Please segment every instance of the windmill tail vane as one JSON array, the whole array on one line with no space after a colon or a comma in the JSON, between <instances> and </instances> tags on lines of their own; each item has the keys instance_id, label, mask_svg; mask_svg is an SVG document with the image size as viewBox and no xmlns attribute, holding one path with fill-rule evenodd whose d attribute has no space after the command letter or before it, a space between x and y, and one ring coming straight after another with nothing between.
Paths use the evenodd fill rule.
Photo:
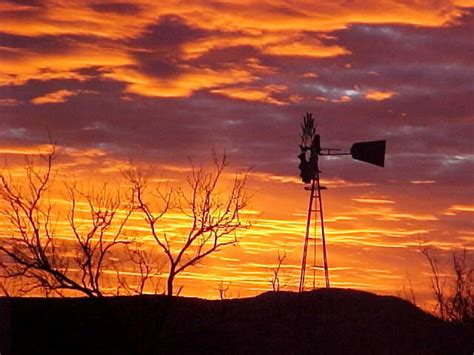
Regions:
<instances>
[{"instance_id":1,"label":"windmill tail vane","mask_svg":"<svg viewBox=\"0 0 474 355\"><path fill-rule=\"evenodd\" d=\"M309 268L313 273L313 289L316 288L316 278L317 270L323 270L324 284L326 288L330 288L328 259L327 252L322 198L321 191L327 189L320 182L319 156L351 155L353 159L361 161L381 167L384 167L385 161L386 140L357 142L353 144L350 150L345 150L334 148L321 148L321 140L319 135L316 130L316 122L311 113L307 113L303 118L300 149L300 153L298 156L299 162L300 177L305 184L310 184L304 188L310 191L310 196L306 222L306 226L300 275L299 292L305 291L306 272ZM308 267L308 251L311 247L313 259L312 265ZM313 223L314 229L313 235L311 235L311 227Z\"/></svg>"}]
</instances>

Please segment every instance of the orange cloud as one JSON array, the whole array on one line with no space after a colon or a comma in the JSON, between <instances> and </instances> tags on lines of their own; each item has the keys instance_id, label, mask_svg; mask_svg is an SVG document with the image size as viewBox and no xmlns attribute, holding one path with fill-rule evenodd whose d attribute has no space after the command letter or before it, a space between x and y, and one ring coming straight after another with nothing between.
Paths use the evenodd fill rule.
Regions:
<instances>
[{"instance_id":1,"label":"orange cloud","mask_svg":"<svg viewBox=\"0 0 474 355\"><path fill-rule=\"evenodd\" d=\"M262 88L240 87L231 87L220 89L215 89L211 92L224 95L228 97L245 100L254 101L259 101L273 104L278 105L285 105L290 102L280 99L276 99L271 95L282 93L286 91L287 87L283 85L268 85ZM290 101L292 100L290 97Z\"/></svg>"},{"instance_id":2,"label":"orange cloud","mask_svg":"<svg viewBox=\"0 0 474 355\"><path fill-rule=\"evenodd\" d=\"M341 96L340 98L336 99L332 99L331 102L341 103L345 103L353 101L352 100L349 96L345 95Z\"/></svg>"},{"instance_id":3,"label":"orange cloud","mask_svg":"<svg viewBox=\"0 0 474 355\"><path fill-rule=\"evenodd\" d=\"M251 177L256 178L263 181L270 182L289 183L298 185L303 186L301 179L296 176L292 176L278 175L260 172L255 172L251 174ZM355 187L364 187L374 185L370 183L358 182L350 182L343 179L337 178L332 179L321 179L321 184L327 187L332 188Z\"/></svg>"},{"instance_id":4,"label":"orange cloud","mask_svg":"<svg viewBox=\"0 0 474 355\"><path fill-rule=\"evenodd\" d=\"M46 154L52 151L54 145L48 144L43 144L41 145L35 145L13 146L0 146L0 154L25 155L39 155Z\"/></svg>"},{"instance_id":5,"label":"orange cloud","mask_svg":"<svg viewBox=\"0 0 474 355\"><path fill-rule=\"evenodd\" d=\"M392 91L384 91L370 90L366 92L365 97L367 100L382 101L390 98L394 96L396 93Z\"/></svg>"},{"instance_id":6,"label":"orange cloud","mask_svg":"<svg viewBox=\"0 0 474 355\"><path fill-rule=\"evenodd\" d=\"M409 182L412 184L432 184L437 182L434 180L413 180Z\"/></svg>"},{"instance_id":7,"label":"orange cloud","mask_svg":"<svg viewBox=\"0 0 474 355\"><path fill-rule=\"evenodd\" d=\"M43 81L58 79L87 80L87 75L79 73L78 69L94 66L100 68L97 75L102 79L113 79L124 83L126 93L150 97L187 97L202 89L232 98L282 106L298 100L285 85L270 85L262 79L278 74L278 69L268 64L283 58L268 60L248 59L237 65L219 61L219 67L198 61L208 53L238 46L248 47L267 56L312 57L302 59L309 62L312 58L350 55L346 48L325 44L322 36L311 35L311 39L298 36L301 31L327 32L344 28L354 23L392 23L426 26L446 26L464 11L458 6L468 6L472 1L457 0L453 2L443 0L428 4L421 2L358 0L341 3L330 0L281 3L269 0L263 1L190 2L183 6L178 0L169 0L158 3L143 0L132 2L144 11L139 14L94 11L90 5L98 1L67 2L58 0L50 3L33 17L25 15L34 7L6 2L0 3L0 11L8 11L9 15L2 19L2 32L32 37L46 35L56 36L65 35L90 36L89 42L78 39L68 40L68 49L59 53L19 48L3 48L10 56L0 56L0 85L22 85L32 79ZM325 205L331 273L335 285L380 290L400 290L400 283L387 284L387 280L380 281L383 275L392 279L400 278L399 260L409 260L418 234L427 234L436 229L433 225L442 211L430 210L419 213L391 208L394 201L389 198L355 197L351 203L349 194L374 184L360 182L354 183L340 179L325 179L321 183L333 189L325 197ZM308 196L297 176L255 173L250 178L263 193L255 201L258 207L245 213L255 215L265 210L270 214L281 214L283 218L259 217L239 247L228 249L206 262L206 273L194 269L179 280L186 286L184 293L212 297L212 283L224 279L243 289L241 296L269 288L267 277L262 270L268 269L278 250L288 250L287 268L297 276L305 224L305 211ZM136 48L134 43L161 15L174 14L191 26L209 31L206 36L182 45L176 52L178 74L167 76L152 75L140 70L140 64L130 51L150 51L154 48ZM61 167L89 176L92 169L98 174L119 174L129 163L113 156L113 152L97 149L81 149L65 148L57 150L66 157L59 161ZM36 104L64 102L80 92L64 89L36 97L31 101ZM48 153L50 145L0 147L0 153L15 155ZM166 232L176 237L186 226L182 215L175 213L166 218ZM387 100L398 93L391 91L370 90L364 94L367 100ZM163 169L180 180L189 168L163 164ZM474 211L471 205L453 205L445 212L452 214ZM132 217L132 230L141 236L145 234L140 218ZM397 261L386 265L387 247L400 249L393 254ZM21 102L2 97L0 105L12 107ZM341 102L351 101L339 91L329 97ZM438 243L448 249L461 243L457 240ZM433 180L412 180L410 184L431 184ZM353 250L369 252L355 260ZM402 193L396 200L401 208L405 203ZM310 72L302 76L316 79L317 74ZM293 277L289 286L294 286L298 277ZM361 273L355 276L349 272L356 269ZM331 100L319 95L318 100Z\"/></svg>"},{"instance_id":8,"label":"orange cloud","mask_svg":"<svg viewBox=\"0 0 474 355\"><path fill-rule=\"evenodd\" d=\"M252 82L254 78L251 73L243 69L238 68L225 70L213 70L208 68L204 69L186 68L184 72L175 78L165 79L151 77L129 68L118 68L113 71L103 76L127 82L126 92L151 97L181 97L190 96L194 91L202 89L209 89L223 85Z\"/></svg>"},{"instance_id":9,"label":"orange cloud","mask_svg":"<svg viewBox=\"0 0 474 355\"><path fill-rule=\"evenodd\" d=\"M351 200L362 203L377 204L391 204L396 203L392 200L375 198L366 198L360 197L362 198L354 198Z\"/></svg>"},{"instance_id":10,"label":"orange cloud","mask_svg":"<svg viewBox=\"0 0 474 355\"><path fill-rule=\"evenodd\" d=\"M134 63L125 50L119 47L103 47L99 45L94 45L77 43L65 53L36 53L25 49L15 50L17 55L12 57L4 56L0 56L0 86L7 85L23 85L28 80L34 79L44 81L56 79L71 79L82 81L87 77L77 72L78 69L94 66L112 69L119 66L130 65ZM36 40L32 36L31 41Z\"/></svg>"},{"instance_id":11,"label":"orange cloud","mask_svg":"<svg viewBox=\"0 0 474 355\"><path fill-rule=\"evenodd\" d=\"M21 104L21 102L15 99L2 98L4 99L0 99L0 106L16 106L20 104Z\"/></svg>"},{"instance_id":12,"label":"orange cloud","mask_svg":"<svg viewBox=\"0 0 474 355\"><path fill-rule=\"evenodd\" d=\"M36 105L48 104L53 103L62 103L67 101L69 97L71 97L77 95L77 93L73 91L67 90L59 90L47 94L43 96L37 97L31 100L32 103Z\"/></svg>"},{"instance_id":13,"label":"orange cloud","mask_svg":"<svg viewBox=\"0 0 474 355\"><path fill-rule=\"evenodd\" d=\"M447 215L455 215L460 212L474 212L474 205L453 205L449 207L444 214Z\"/></svg>"},{"instance_id":14,"label":"orange cloud","mask_svg":"<svg viewBox=\"0 0 474 355\"><path fill-rule=\"evenodd\" d=\"M96 148L82 149L73 148L69 147L66 147L58 150L61 154L65 154L72 157L83 157L92 158L106 156L107 154L106 150Z\"/></svg>"},{"instance_id":15,"label":"orange cloud","mask_svg":"<svg viewBox=\"0 0 474 355\"><path fill-rule=\"evenodd\" d=\"M313 57L317 58L338 56L351 54L349 51L339 46L326 46L317 42L302 41L297 39L293 40L290 38L281 43L274 43L266 45L263 50L265 53L278 56L290 56Z\"/></svg>"},{"instance_id":16,"label":"orange cloud","mask_svg":"<svg viewBox=\"0 0 474 355\"><path fill-rule=\"evenodd\" d=\"M349 23L403 23L424 26L441 26L462 14L462 7L472 6L472 0L441 0L435 4L402 2L397 0L378 1L372 0L356 0L347 5L329 0L314 1L303 1L278 6L272 1L232 0L221 4L198 1L187 4L184 8L178 0L169 0L154 4L144 0L136 0L131 3L141 10L140 14L123 12L97 12L90 6L98 2L91 0L73 3L62 0L47 5L42 12L38 12L35 17L24 17L24 13L35 8L26 5L9 3L2 3L1 10L13 14L2 19L2 29L6 32L24 35L53 34L91 34L102 37L115 38L132 37L141 32L145 26L151 23L159 16L172 13L182 16L191 22L206 28L232 30L246 29L246 31L256 34L262 31L299 30L329 31L346 27Z\"/></svg>"},{"instance_id":17,"label":"orange cloud","mask_svg":"<svg viewBox=\"0 0 474 355\"><path fill-rule=\"evenodd\" d=\"M325 0L316 2L305 1L293 4L277 5L272 1L230 1L221 4L198 1L182 6L177 0L168 0L157 4L142 0L130 2L138 12L95 11L96 1L87 1L72 3L63 0L50 3L32 16L24 16L30 11L36 11L35 7L20 4L2 3L2 9L10 14L2 18L2 32L30 37L34 41L35 36L81 35L108 40L101 45L94 41L87 44L77 40L67 42L70 48L62 53L57 54L12 48L7 49L14 54L13 58L0 57L0 85L21 84L30 79L48 80L58 78L82 80L83 76L73 70L84 67L99 66L107 69L103 76L125 81L127 92L150 97L177 97L188 96L197 90L206 89L220 90L222 94L247 100L264 101L278 105L283 102L259 91L245 92L220 87L240 83L250 83L258 80L267 68L244 67L217 70L204 67L184 67L181 74L172 78L156 78L131 68L137 63L129 54L129 45L124 44L123 39L132 42L161 16L172 14L180 17L190 25L209 31L209 35L182 45L180 59L185 61L198 58L211 50L241 45L254 47L269 55L280 56L330 57L350 54L346 48L326 44L316 38L301 36L302 32L310 31L327 32L344 28L353 23L400 23L423 26L441 26L453 21L463 13L461 6L468 6L469 1L463 0L450 1L444 0L428 5L422 3L410 4L394 0L380 2L359 0L343 5L333 1ZM368 100L384 100L394 96L394 92L371 91L365 95ZM347 102L348 98L342 97L339 102ZM61 98L49 98L60 103Z\"/></svg>"}]
</instances>

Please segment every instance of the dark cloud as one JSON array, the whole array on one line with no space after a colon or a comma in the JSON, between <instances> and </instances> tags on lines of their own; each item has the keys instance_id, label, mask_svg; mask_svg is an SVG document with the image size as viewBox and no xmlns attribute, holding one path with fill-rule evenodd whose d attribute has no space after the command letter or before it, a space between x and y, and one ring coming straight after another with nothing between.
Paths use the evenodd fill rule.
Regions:
<instances>
[{"instance_id":1,"label":"dark cloud","mask_svg":"<svg viewBox=\"0 0 474 355\"><path fill-rule=\"evenodd\" d=\"M102 66L89 66L91 67L86 67L80 68L76 70L73 70L74 73L78 73L79 75L87 77L99 77L104 73L110 73L111 70L106 67Z\"/></svg>"},{"instance_id":2,"label":"dark cloud","mask_svg":"<svg viewBox=\"0 0 474 355\"><path fill-rule=\"evenodd\" d=\"M82 81L75 79L66 79L42 80L29 80L23 85L16 85L0 86L0 97L11 97L23 102L27 102L36 97L42 96L48 93L60 90L64 90L90 92L94 92L98 94L111 95L120 95L124 88L124 84L114 81L101 79L98 77L91 77L87 80Z\"/></svg>"},{"instance_id":3,"label":"dark cloud","mask_svg":"<svg viewBox=\"0 0 474 355\"><path fill-rule=\"evenodd\" d=\"M11 34L0 32L0 48L4 51L11 54L19 58L34 54L47 54L53 55L70 53L76 50L79 46L92 45L108 45L110 46L116 43L112 40L108 40L94 36L76 35L55 35L33 36L24 36Z\"/></svg>"},{"instance_id":4,"label":"dark cloud","mask_svg":"<svg viewBox=\"0 0 474 355\"><path fill-rule=\"evenodd\" d=\"M207 31L188 25L185 20L177 16L171 15L160 17L156 23L147 27L140 37L134 39L128 42L133 48L130 53L137 59L137 70L148 75L169 78L179 75L183 70L181 65L182 50L181 48L185 43L202 38L208 35Z\"/></svg>"},{"instance_id":5,"label":"dark cloud","mask_svg":"<svg viewBox=\"0 0 474 355\"><path fill-rule=\"evenodd\" d=\"M9 3L27 6L42 7L44 6L44 1L42 0L8 0L5 2Z\"/></svg>"},{"instance_id":6,"label":"dark cloud","mask_svg":"<svg viewBox=\"0 0 474 355\"><path fill-rule=\"evenodd\" d=\"M138 47L154 50L177 48L183 44L209 35L207 31L190 25L186 23L185 19L175 15L167 15L165 16L161 16L155 24L147 26L139 38L134 38L131 44Z\"/></svg>"},{"instance_id":7,"label":"dark cloud","mask_svg":"<svg viewBox=\"0 0 474 355\"><path fill-rule=\"evenodd\" d=\"M168 51L161 51L147 52L135 51L131 52L137 61L137 66L134 67L136 70L143 73L154 77L167 78L172 78L177 76L184 71L180 62L178 53Z\"/></svg>"},{"instance_id":8,"label":"dark cloud","mask_svg":"<svg viewBox=\"0 0 474 355\"><path fill-rule=\"evenodd\" d=\"M37 36L33 37L14 35L6 33L0 33L0 46L15 49L22 49L38 53L63 53L72 49L76 43L81 40L65 36Z\"/></svg>"},{"instance_id":9,"label":"dark cloud","mask_svg":"<svg viewBox=\"0 0 474 355\"><path fill-rule=\"evenodd\" d=\"M246 63L248 59L253 58L258 58L262 56L262 55L258 49L252 46L248 45L238 45L234 46L230 46L221 48L215 48L208 51L196 59L192 61L193 64L198 65L207 65L212 66L216 68L228 66L229 64L234 65L236 64L241 65Z\"/></svg>"},{"instance_id":10,"label":"dark cloud","mask_svg":"<svg viewBox=\"0 0 474 355\"><path fill-rule=\"evenodd\" d=\"M332 40L325 40L327 44L342 46L350 51L350 55L326 58L277 56L265 54L252 45L233 45L212 49L195 59L186 62L182 56L182 46L190 42L220 35L232 37L232 33L213 33L190 24L178 16L162 16L137 37L126 42L129 52L136 60L135 70L155 77L171 79L179 76L184 67L220 69L235 66L244 67L250 59L271 70L257 74L253 87L262 89L269 84L284 85L289 88L279 94L283 101L287 95L301 95L301 102L280 106L255 101L235 99L201 90L188 98L147 98L124 94L126 83L100 79L108 69L104 67L85 67L76 71L87 79L82 81L69 80L29 81L25 86L0 87L0 96L25 103L17 107L0 107L4 125L33 132L43 126L54 127L58 136L68 145L122 147L120 154L138 154L140 159L148 160L177 161L190 155L206 154L213 145L233 153L238 164L251 165L258 171L286 175L296 175L296 159L300 119L305 112L313 112L318 119L324 145L337 148L348 148L356 140L389 139L387 165L393 168L391 178L398 181L440 179L445 181L450 170L464 184L468 163L453 164L447 171L445 155L468 155L471 149L469 120L474 114L472 82L474 78L473 65L469 60L473 46L468 33L473 17L466 15L457 25L435 28L394 25L356 25L331 33ZM327 176L362 182L387 178L383 173L369 174L370 166L358 168L361 163L338 160L325 161L328 171ZM78 94L56 105L34 106L28 103L32 98L65 88ZM370 101L365 96L368 90L394 92L392 97L382 101ZM30 42L23 38L3 37L4 44L27 48ZM304 36L324 40L319 33L305 32ZM78 38L57 38L58 43L67 43ZM40 39L38 49L47 46L46 39ZM348 102L337 101L343 96L350 97ZM317 76L302 77L309 72Z\"/></svg>"},{"instance_id":11,"label":"dark cloud","mask_svg":"<svg viewBox=\"0 0 474 355\"><path fill-rule=\"evenodd\" d=\"M474 54L474 45L471 34L474 27L474 11L467 11L463 17L450 26L431 28L417 27L406 25L378 25L356 24L342 30L333 32L334 37L322 41L328 44L336 44L342 46L351 52L350 62L355 66L361 67L370 66L374 63L411 64L428 65L432 63L443 63L451 65L459 64L470 65Z\"/></svg>"},{"instance_id":12,"label":"dark cloud","mask_svg":"<svg viewBox=\"0 0 474 355\"><path fill-rule=\"evenodd\" d=\"M473 40L474 11L468 11L454 22L438 27L360 23L344 26L347 7L338 14L328 14L337 10L307 11L311 19L288 6L259 3L244 7L237 2L206 1L206 15L198 14L200 2L175 8L186 18L171 14L159 17L148 27L141 27L152 15L152 5L138 5L126 0L88 2L69 14L66 8L42 7L40 1L16 2L19 9L1 15L19 22L0 28L0 57L8 68L0 71L0 145L9 161L16 159L22 165L21 148L48 143L48 131L61 147L57 163L65 174L101 175L105 168L118 172L126 161L151 164L159 171L171 165L189 166L189 156L198 161L209 161L209 150L226 151L232 167L253 167L248 187L254 197L250 208L295 221L295 211L304 214L308 195L297 182L300 124L305 112L315 113L323 147L349 149L355 141L387 139L386 165L384 169L354 160L350 156L321 158L322 179L348 181L350 185L338 189L329 181L324 200L334 264L353 253L369 268L380 258L379 268L390 271L393 265L400 269L393 277L403 277L407 251L412 250L419 236L446 243L443 247L471 246L472 212L460 211L472 205L474 88ZM276 237L271 241L283 246L286 237L301 241L298 231L278 230L276 218L268 222ZM325 45L346 48L348 54L338 55L322 47L320 58L315 50ZM353 201L361 197L390 200L394 203L372 204ZM56 92L59 99L36 105L34 99L53 97ZM312 28L323 28L326 22L338 31L318 32ZM184 179L181 175L165 170L163 176ZM378 102L367 96L370 92L383 96ZM390 252L376 245L400 246ZM223 10L224 18L215 20L216 10ZM122 14L126 20L112 24L109 19L119 19ZM427 23L433 18L425 15L418 23ZM162 93L178 97L151 97ZM358 241L345 243L344 235ZM111 172L110 181L121 178ZM204 17L211 19L210 23L202 24ZM335 220L343 216L356 219ZM216 22L226 24L217 29ZM353 1L343 5L356 6Z\"/></svg>"},{"instance_id":13,"label":"dark cloud","mask_svg":"<svg viewBox=\"0 0 474 355\"><path fill-rule=\"evenodd\" d=\"M126 14L135 15L141 13L142 9L139 5L129 2L112 2L108 3L96 3L88 5L94 10L101 13L109 13Z\"/></svg>"},{"instance_id":14,"label":"dark cloud","mask_svg":"<svg viewBox=\"0 0 474 355\"><path fill-rule=\"evenodd\" d=\"M24 0L26 1L18 0L11 0L5 2L8 4L14 5L11 9L4 10L0 13L1 17L23 21L36 18L39 16L43 16L47 11L44 0Z\"/></svg>"},{"instance_id":15,"label":"dark cloud","mask_svg":"<svg viewBox=\"0 0 474 355\"><path fill-rule=\"evenodd\" d=\"M283 58L272 56L261 56L260 60L262 64L278 69L272 80L283 82L289 87L288 91L301 95L304 99L299 104L301 111L313 111L320 120L321 129L332 135L332 140L335 144L386 136L413 149L423 141L422 152L445 150L452 152L459 151L465 152L470 147L466 137L467 123L474 115L474 89L472 85L474 78L474 68L472 64L473 43L470 39L470 30L474 18L470 12L457 25L438 28L429 28L394 25L354 25L344 30L331 33L332 39L326 44L336 44L348 49L352 54L331 58ZM381 101L371 101L365 97L370 90L394 93L391 98ZM408 126L412 131L405 133L413 143L408 142L397 129ZM301 77L305 72L314 73L315 77ZM343 96L347 97L347 102L336 102ZM393 146L400 150L402 145L397 143ZM317 100L321 97L327 101Z\"/></svg>"}]
</instances>

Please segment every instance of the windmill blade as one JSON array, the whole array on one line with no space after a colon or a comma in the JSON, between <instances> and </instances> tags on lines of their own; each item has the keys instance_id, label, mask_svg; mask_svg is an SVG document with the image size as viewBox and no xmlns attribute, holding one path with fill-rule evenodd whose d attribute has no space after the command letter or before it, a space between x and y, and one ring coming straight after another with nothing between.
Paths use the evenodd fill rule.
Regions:
<instances>
[{"instance_id":1,"label":"windmill blade","mask_svg":"<svg viewBox=\"0 0 474 355\"><path fill-rule=\"evenodd\" d=\"M316 131L315 126L315 120L310 113L307 113L303 118L303 123L301 124L301 128L302 132L301 137L302 146L308 148L309 148L311 144Z\"/></svg>"},{"instance_id":2,"label":"windmill blade","mask_svg":"<svg viewBox=\"0 0 474 355\"><path fill-rule=\"evenodd\" d=\"M351 148L351 154L353 159L365 162L382 167L384 166L386 143L385 139L380 141L376 141L360 142L354 143Z\"/></svg>"}]
</instances>

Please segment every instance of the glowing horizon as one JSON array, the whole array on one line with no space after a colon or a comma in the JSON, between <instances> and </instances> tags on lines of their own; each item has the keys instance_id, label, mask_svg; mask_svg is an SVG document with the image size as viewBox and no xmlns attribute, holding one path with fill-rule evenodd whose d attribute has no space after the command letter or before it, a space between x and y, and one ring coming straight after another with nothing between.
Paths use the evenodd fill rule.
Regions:
<instances>
[{"instance_id":1,"label":"glowing horizon","mask_svg":"<svg viewBox=\"0 0 474 355\"><path fill-rule=\"evenodd\" d=\"M387 139L386 167L382 169L341 157L321 158L325 210L331 284L337 287L351 287L386 294L395 294L411 283L423 302L429 301L429 267L418 251L418 239L428 239L444 262L449 262L450 252L464 248L474 251L472 170L474 161L471 138L474 113L472 82L474 77L472 32L474 20L474 2L467 0L445 0L430 4L393 0L375 1L244 1L210 2L195 0L184 6L177 1L168 0L156 5L143 0L66 2L61 0L8 1L0 3L0 155L5 162L3 172L21 179L25 153L34 159L51 149L50 135L57 146L58 157L53 166L59 171L53 197L59 206L67 206L61 193L61 180L74 178L84 186L107 182L112 186L124 186L122 171L131 164L155 167L154 180L182 186L190 170L189 159L205 164L212 149L227 153L231 164L226 180L232 173L252 168L247 188L253 196L247 213L255 219L252 228L243 234L238 246L224 249L177 278L183 295L216 298L218 282L231 283L231 296L249 296L271 289L269 278L279 250L288 252L284 265L289 290L297 290L308 197L298 177L297 162L300 122L306 111L315 114L324 147L348 149L356 141ZM166 221L177 231L186 227L181 216L172 213ZM9 233L1 230L0 239Z\"/></svg>"}]
</instances>

